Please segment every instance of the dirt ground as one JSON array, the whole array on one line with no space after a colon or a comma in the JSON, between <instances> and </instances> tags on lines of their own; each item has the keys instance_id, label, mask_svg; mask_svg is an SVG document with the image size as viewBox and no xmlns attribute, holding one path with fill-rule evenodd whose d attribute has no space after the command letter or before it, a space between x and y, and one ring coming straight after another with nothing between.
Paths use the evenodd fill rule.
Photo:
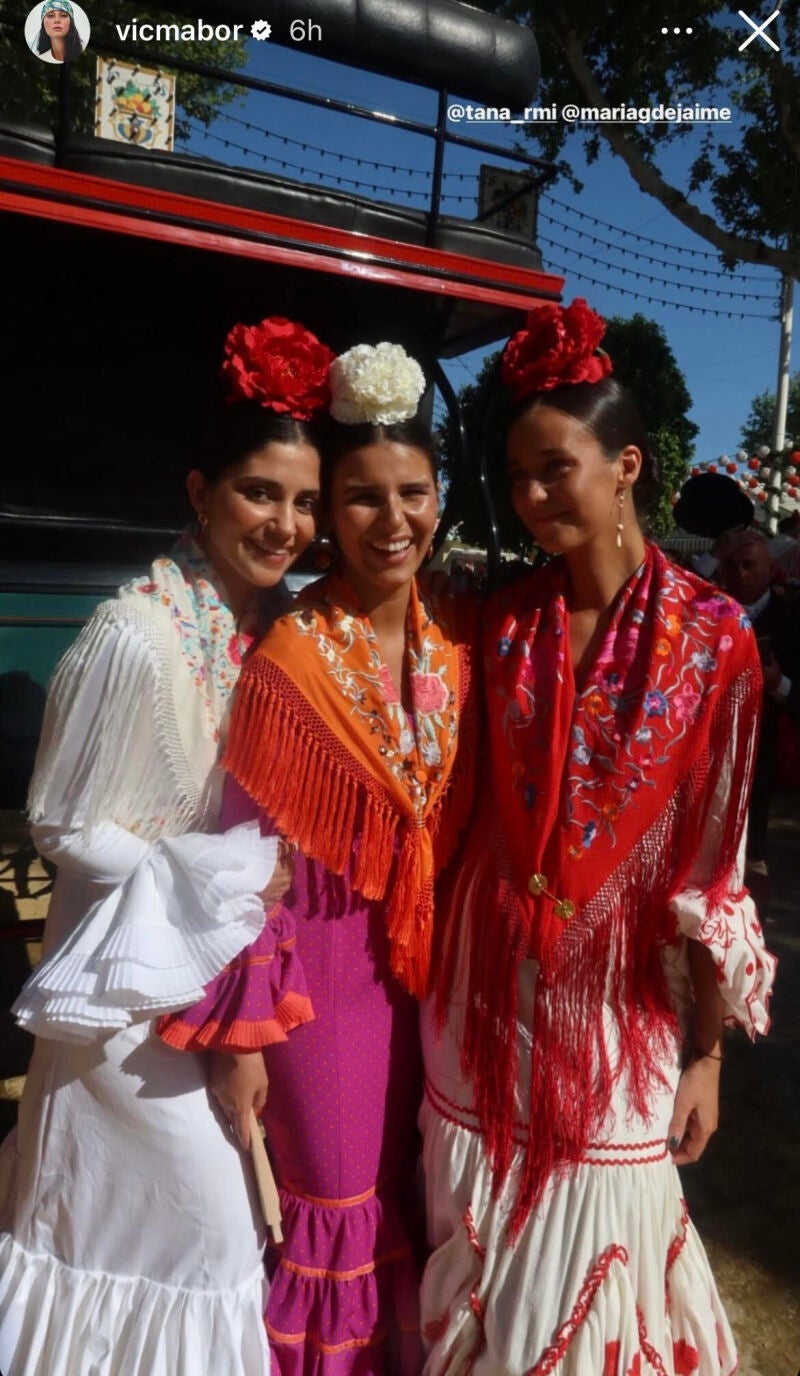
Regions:
<instances>
[{"instance_id":1,"label":"dirt ground","mask_svg":"<svg viewBox=\"0 0 800 1376\"><path fill-rule=\"evenodd\" d=\"M771 896L765 926L766 942L779 961L769 1037L751 1045L740 1032L729 1033L723 1074L720 1128L700 1163L681 1172L692 1216L704 1240L740 1350L740 1376L797 1376L800 1365L800 794L793 792L775 798L771 828Z\"/></svg>"}]
</instances>

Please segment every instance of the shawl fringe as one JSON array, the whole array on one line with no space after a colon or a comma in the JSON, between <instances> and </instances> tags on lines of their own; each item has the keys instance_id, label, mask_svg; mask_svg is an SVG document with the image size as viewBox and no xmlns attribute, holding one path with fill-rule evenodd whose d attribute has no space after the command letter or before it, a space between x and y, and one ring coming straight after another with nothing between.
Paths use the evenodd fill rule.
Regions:
<instances>
[{"instance_id":1,"label":"shawl fringe","mask_svg":"<svg viewBox=\"0 0 800 1376\"><path fill-rule=\"evenodd\" d=\"M528 1137L508 1231L514 1239L552 1180L578 1164L610 1110L614 1088L625 1075L631 1108L646 1121L653 1091L664 1078L660 1069L679 1030L661 959L661 948L677 936L668 903L684 884L697 852L684 838L701 839L727 747L741 714L749 722L757 712L761 684L757 669L746 668L714 704L706 746L650 828L545 953L536 980L532 1032L530 1103L527 1125L516 1121L518 965L529 956L534 921L517 894L501 827L488 802L470 834L465 868L470 880L452 885L436 990L436 1017L443 1024L456 976L465 921L470 950L461 1071L474 1082L475 1108L483 1127L497 1195L508 1178L520 1127ZM702 880L711 910L728 894L746 818L758 737L752 732L746 747L735 751L721 842ZM608 1004L619 1031L618 1055L612 1064L604 1033L604 1006ZM459 896L466 895L466 915L458 911Z\"/></svg>"},{"instance_id":2,"label":"shawl fringe","mask_svg":"<svg viewBox=\"0 0 800 1376\"><path fill-rule=\"evenodd\" d=\"M386 917L392 971L407 990L420 998L429 986L433 921L433 877L450 859L470 815L477 723L467 655L460 652L460 710L458 754L446 786L427 819L402 816L376 778L350 754L279 665L262 655L254 657L239 683L224 766L272 820L284 837L339 876L349 870L352 886L368 900L383 900L390 894ZM271 742L268 757L259 745L264 740Z\"/></svg>"}]
</instances>

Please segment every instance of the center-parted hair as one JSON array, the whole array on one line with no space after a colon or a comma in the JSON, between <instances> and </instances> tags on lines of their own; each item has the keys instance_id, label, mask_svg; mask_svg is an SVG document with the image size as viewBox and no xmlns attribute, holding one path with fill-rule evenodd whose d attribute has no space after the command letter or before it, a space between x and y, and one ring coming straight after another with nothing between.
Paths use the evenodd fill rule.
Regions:
<instances>
[{"instance_id":1,"label":"center-parted hair","mask_svg":"<svg viewBox=\"0 0 800 1376\"><path fill-rule=\"evenodd\" d=\"M326 427L326 417L309 421L299 420L285 413L278 413L255 402L241 402L234 404L220 404L216 409L205 445L195 464L208 484L214 485L230 469L235 467L272 442L293 445L308 444L322 452Z\"/></svg>"},{"instance_id":2,"label":"center-parted hair","mask_svg":"<svg viewBox=\"0 0 800 1376\"><path fill-rule=\"evenodd\" d=\"M331 420L323 441L323 489L328 489L333 472L342 459L356 450L386 441L417 449L424 453L430 465L433 478L437 481L439 458L437 445L428 425L417 416L410 419L389 424L344 424Z\"/></svg>"}]
</instances>

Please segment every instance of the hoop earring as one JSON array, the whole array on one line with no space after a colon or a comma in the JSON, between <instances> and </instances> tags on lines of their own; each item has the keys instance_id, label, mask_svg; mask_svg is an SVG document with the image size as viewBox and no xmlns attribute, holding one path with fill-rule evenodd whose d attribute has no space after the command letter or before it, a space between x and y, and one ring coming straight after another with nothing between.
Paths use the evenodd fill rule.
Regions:
<instances>
[{"instance_id":1,"label":"hoop earring","mask_svg":"<svg viewBox=\"0 0 800 1376\"><path fill-rule=\"evenodd\" d=\"M434 557L434 550L433 543L431 543L428 548L424 557L424 561L427 565Z\"/></svg>"},{"instance_id":2,"label":"hoop earring","mask_svg":"<svg viewBox=\"0 0 800 1376\"><path fill-rule=\"evenodd\" d=\"M203 513L198 513L197 516L198 525L199 525L201 529L205 529L208 525L208 517Z\"/></svg>"},{"instance_id":3,"label":"hoop earring","mask_svg":"<svg viewBox=\"0 0 800 1376\"><path fill-rule=\"evenodd\" d=\"M619 508L618 519L616 527L616 548L621 550L623 542L622 536L624 527L623 510L624 512L624 490L619 495Z\"/></svg>"}]
</instances>

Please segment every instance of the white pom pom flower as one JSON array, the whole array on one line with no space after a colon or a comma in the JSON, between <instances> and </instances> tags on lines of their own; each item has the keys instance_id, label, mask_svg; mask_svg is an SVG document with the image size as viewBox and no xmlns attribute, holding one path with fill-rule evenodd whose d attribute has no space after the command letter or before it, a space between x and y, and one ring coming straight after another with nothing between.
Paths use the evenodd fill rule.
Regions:
<instances>
[{"instance_id":1,"label":"white pom pom flower","mask_svg":"<svg viewBox=\"0 0 800 1376\"><path fill-rule=\"evenodd\" d=\"M421 367L401 346L384 341L375 345L357 345L335 359L330 370L332 399L330 410L336 420L345 424L391 425L414 417L426 384Z\"/></svg>"}]
</instances>

